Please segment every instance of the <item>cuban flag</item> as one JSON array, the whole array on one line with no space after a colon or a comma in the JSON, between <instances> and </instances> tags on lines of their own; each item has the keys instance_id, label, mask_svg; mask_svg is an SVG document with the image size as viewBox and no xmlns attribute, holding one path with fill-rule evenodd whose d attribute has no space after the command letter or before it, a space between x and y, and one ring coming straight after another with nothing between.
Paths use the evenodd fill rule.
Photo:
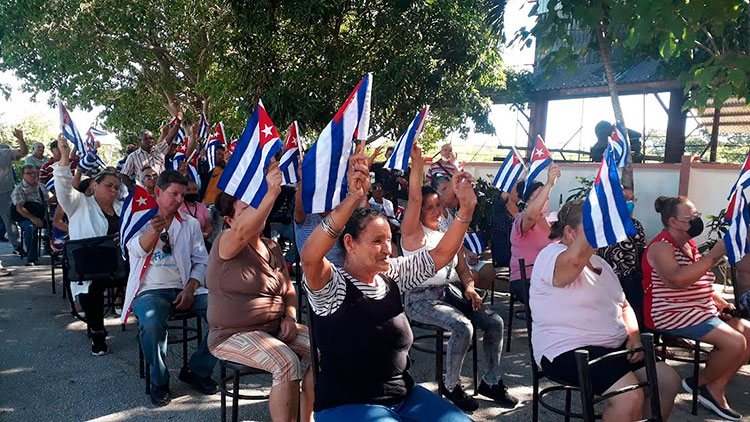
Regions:
<instances>
[{"instance_id":1,"label":"cuban flag","mask_svg":"<svg viewBox=\"0 0 750 422\"><path fill-rule=\"evenodd\" d=\"M172 160L172 170L178 170L179 168L180 162L187 159L188 139L184 137L184 139L176 151L174 156Z\"/></svg>"},{"instance_id":2,"label":"cuban flag","mask_svg":"<svg viewBox=\"0 0 750 422\"><path fill-rule=\"evenodd\" d=\"M349 157L352 153L353 139L366 140L369 132L370 111L373 76L369 72L359 83L349 95L341 107L304 156L302 166L302 197L305 213L320 213L332 210L341 201Z\"/></svg>"},{"instance_id":3,"label":"cuban flag","mask_svg":"<svg viewBox=\"0 0 750 422\"><path fill-rule=\"evenodd\" d=\"M467 233L464 239L463 243L466 248L477 256L481 255L484 250L484 241L481 236L477 233Z\"/></svg>"},{"instance_id":4,"label":"cuban flag","mask_svg":"<svg viewBox=\"0 0 750 422\"><path fill-rule=\"evenodd\" d=\"M400 222L404 221L403 220L405 208L401 206L397 206L397 208L395 212L395 218Z\"/></svg>"},{"instance_id":5,"label":"cuban flag","mask_svg":"<svg viewBox=\"0 0 750 422\"><path fill-rule=\"evenodd\" d=\"M133 189L123 204L122 213L120 221L120 244L122 249L123 257L125 257L127 243L147 222L157 214L158 210L158 206L156 202L148 193L146 189L138 185L134 185Z\"/></svg>"},{"instance_id":6,"label":"cuban flag","mask_svg":"<svg viewBox=\"0 0 750 422\"><path fill-rule=\"evenodd\" d=\"M233 153L237 144L238 140L237 139L233 139L228 145L226 150L231 154Z\"/></svg>"},{"instance_id":7,"label":"cuban flag","mask_svg":"<svg viewBox=\"0 0 750 422\"><path fill-rule=\"evenodd\" d=\"M199 190L201 187L201 180L197 169L198 167L198 151L194 150L187 162L187 174L190 179L196 182Z\"/></svg>"},{"instance_id":8,"label":"cuban flag","mask_svg":"<svg viewBox=\"0 0 750 422\"><path fill-rule=\"evenodd\" d=\"M287 185L295 184L299 181L298 171L300 152L300 146L299 131L297 121L294 121L289 127L286 132L286 137L284 142L283 153L279 166L284 178L284 184Z\"/></svg>"},{"instance_id":9,"label":"cuban flag","mask_svg":"<svg viewBox=\"0 0 750 422\"><path fill-rule=\"evenodd\" d=\"M87 136L86 141L87 153L95 149L95 143L98 137L104 137L109 135L109 133L105 131L94 128L96 127L91 126L87 132Z\"/></svg>"},{"instance_id":10,"label":"cuban flag","mask_svg":"<svg viewBox=\"0 0 750 422\"><path fill-rule=\"evenodd\" d=\"M106 164L102 161L98 155L97 150L94 149L88 152L79 161L78 166L84 171L93 171L97 169L106 167Z\"/></svg>"},{"instance_id":11,"label":"cuban flag","mask_svg":"<svg viewBox=\"0 0 750 422\"><path fill-rule=\"evenodd\" d=\"M176 135L172 142L176 144L181 144L180 145L184 143L186 139L186 133L184 129L181 124L182 123L178 123L176 116L168 125L171 129L175 124L179 124L180 125Z\"/></svg>"},{"instance_id":12,"label":"cuban flag","mask_svg":"<svg viewBox=\"0 0 750 422\"><path fill-rule=\"evenodd\" d=\"M534 148L531 155L528 175L525 182L524 191L525 192L531 184L541 172L549 166L553 161L549 152L541 136L538 135Z\"/></svg>"},{"instance_id":13,"label":"cuban flag","mask_svg":"<svg viewBox=\"0 0 750 422\"><path fill-rule=\"evenodd\" d=\"M45 189L50 192L54 192L55 190L54 179L54 175L46 182L45 187Z\"/></svg>"},{"instance_id":14,"label":"cuban flag","mask_svg":"<svg viewBox=\"0 0 750 422\"><path fill-rule=\"evenodd\" d=\"M198 135L198 139L206 139L208 135L209 124L208 123L205 114L201 114L199 124Z\"/></svg>"},{"instance_id":15,"label":"cuban flag","mask_svg":"<svg viewBox=\"0 0 750 422\"><path fill-rule=\"evenodd\" d=\"M511 192L519 178L525 169L525 164L523 159L515 147L512 147L508 155L504 160L493 182L493 185L503 192Z\"/></svg>"},{"instance_id":16,"label":"cuban flag","mask_svg":"<svg viewBox=\"0 0 750 422\"><path fill-rule=\"evenodd\" d=\"M583 224L586 237L591 246L595 248L605 247L626 240L628 236L632 236L637 233L628 210L618 174L613 148L610 144L603 158L594 184L584 204L583 211Z\"/></svg>"},{"instance_id":17,"label":"cuban flag","mask_svg":"<svg viewBox=\"0 0 750 422\"><path fill-rule=\"evenodd\" d=\"M60 115L61 132L62 132L65 138L72 142L79 156L83 156L88 150L75 125L68 111L59 99L58 99L57 103Z\"/></svg>"},{"instance_id":18,"label":"cuban flag","mask_svg":"<svg viewBox=\"0 0 750 422\"><path fill-rule=\"evenodd\" d=\"M213 132L209 138L206 144L206 157L208 165L209 172L213 170L216 166L216 153L218 145L223 147L226 143L226 139L224 131L223 122L219 122L216 126Z\"/></svg>"},{"instance_id":19,"label":"cuban flag","mask_svg":"<svg viewBox=\"0 0 750 422\"><path fill-rule=\"evenodd\" d=\"M614 157L618 168L625 167L627 164L630 154L630 144L627 136L627 132L620 123L616 123L613 127L610 144L611 144L614 152Z\"/></svg>"},{"instance_id":20,"label":"cuban flag","mask_svg":"<svg viewBox=\"0 0 750 422\"><path fill-rule=\"evenodd\" d=\"M236 145L235 150L225 168L217 185L219 189L252 206L256 209L268 191L265 177L265 171L271 159L284 146L278 133L264 107L261 100L249 120L241 136Z\"/></svg>"},{"instance_id":21,"label":"cuban flag","mask_svg":"<svg viewBox=\"0 0 750 422\"><path fill-rule=\"evenodd\" d=\"M413 144L421 135L423 131L429 109L429 106L425 106L416 116L399 139L394 147L393 153L385 163L384 168L390 169L407 170L408 164Z\"/></svg>"},{"instance_id":22,"label":"cuban flag","mask_svg":"<svg viewBox=\"0 0 750 422\"><path fill-rule=\"evenodd\" d=\"M750 246L747 241L748 231L748 227L750 224L750 208L748 205L745 190L750 182L750 154L748 154L737 181L731 190L729 202L724 218L730 224L723 237L725 245L727 257L731 264L736 264L746 253L750 252Z\"/></svg>"}]
</instances>

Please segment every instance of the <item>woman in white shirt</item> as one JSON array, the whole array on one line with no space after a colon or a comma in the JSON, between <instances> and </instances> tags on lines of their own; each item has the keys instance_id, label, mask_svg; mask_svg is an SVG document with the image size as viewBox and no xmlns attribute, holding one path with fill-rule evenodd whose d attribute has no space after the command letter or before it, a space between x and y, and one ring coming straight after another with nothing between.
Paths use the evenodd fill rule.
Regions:
<instances>
[{"instance_id":1,"label":"woman in white shirt","mask_svg":"<svg viewBox=\"0 0 750 422\"><path fill-rule=\"evenodd\" d=\"M501 317L487 308L482 308L482 299L474 289L474 280L461 251L435 275L420 286L406 292L404 300L406 313L410 319L426 324L438 326L451 333L446 352L446 372L439 388L445 396L465 412L478 409L479 403L465 392L460 383L460 373L464 359L470 345L475 325L484 332L483 347L488 368L478 388L479 393L494 400L503 407L513 408L519 401L509 394L503 382L499 365L502 353L503 321ZM424 164L419 147L415 145L412 151L412 169L410 177L409 200L402 225L402 249L406 257L434 249L445 235L439 228L442 212L439 195L431 187L421 187ZM466 299L472 302L473 312L467 316L445 300L446 284L459 281L463 282ZM454 180L450 187L452 195L456 184Z\"/></svg>"},{"instance_id":2,"label":"woman in white shirt","mask_svg":"<svg viewBox=\"0 0 750 422\"><path fill-rule=\"evenodd\" d=\"M637 348L642 346L636 317L612 268L601 258L595 254L596 250L590 246L583 231L582 219L583 201L572 201L563 205L558 214L558 221L551 226L550 238L559 238L561 243L548 245L539 253L531 276L529 302L533 317L532 342L535 361L550 378L572 385L578 385L575 357L575 350L589 350L591 360L617 350ZM600 395L646 379L642 352L609 360L600 369L591 373L592 386L595 394ZM603 421L620 421L641 419L643 415L650 415L650 410L642 388L612 397L603 415ZM679 378L676 372L663 362L658 362L657 370L663 419L668 419L679 386Z\"/></svg>"},{"instance_id":3,"label":"woman in white shirt","mask_svg":"<svg viewBox=\"0 0 750 422\"><path fill-rule=\"evenodd\" d=\"M58 139L58 146L61 152L61 158L53 170L57 198L59 203L68 215L68 223L70 239L74 240L109 235L118 233L122 204L117 200L121 181L115 173L101 172L92 181L93 195L87 196L72 187L73 176L70 170L69 161L70 148L65 138L61 134ZM107 285L103 283L99 283L95 280L77 292L81 304L86 314L86 318L92 342L91 351L93 355L102 355L108 353L108 348L106 342L107 333L104 327L103 293Z\"/></svg>"}]
</instances>

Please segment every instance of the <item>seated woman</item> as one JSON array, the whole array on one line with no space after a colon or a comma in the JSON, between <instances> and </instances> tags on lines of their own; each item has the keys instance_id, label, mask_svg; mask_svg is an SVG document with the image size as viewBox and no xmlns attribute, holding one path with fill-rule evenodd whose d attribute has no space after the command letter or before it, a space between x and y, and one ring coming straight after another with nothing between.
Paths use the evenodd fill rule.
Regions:
<instances>
[{"instance_id":1,"label":"seated woman","mask_svg":"<svg viewBox=\"0 0 750 422\"><path fill-rule=\"evenodd\" d=\"M391 231L385 216L374 210L357 207L369 190L369 170L360 144L357 153L350 158L348 174L348 195L321 223L309 237L301 253L302 266L305 276L304 284L313 313L314 334L320 357L320 368L315 387L315 421L320 422L340 421L417 422L461 422L471 420L453 405L415 383L408 371L409 363L408 353L413 341L413 335L403 309L401 294L423 283L453 259L459 250L477 201L471 186L472 177L464 172L457 179L457 193L461 205L456 221L434 249L407 257L391 259ZM345 267L339 268L329 262L324 256L338 240L345 249Z\"/></svg>"},{"instance_id":2,"label":"seated woman","mask_svg":"<svg viewBox=\"0 0 750 422\"><path fill-rule=\"evenodd\" d=\"M565 203L558 213L558 221L551 226L551 236L560 239L560 243L550 244L539 253L530 279L529 304L533 318L532 331L532 343L535 361L551 379L577 386L579 382L575 357L575 350L587 350L594 359L614 351L641 347L640 333L635 315L612 268L601 258L595 254L596 250L590 246L583 231L582 216L583 200ZM611 359L590 373L594 393L600 395L647 379L642 352ZM649 401L644 398L644 390L638 389L610 398L603 414L603 421L631 421L650 416ZM679 384L678 374L664 362L657 362L657 369L662 417L667 420L672 408Z\"/></svg>"},{"instance_id":3,"label":"seated woman","mask_svg":"<svg viewBox=\"0 0 750 422\"><path fill-rule=\"evenodd\" d=\"M223 192L217 197L215 205L228 228L218 235L210 252L206 281L209 290L207 318L209 323L208 348L218 358L265 370L273 374L273 383L268 403L273 422L296 420L301 379L303 396L300 406L301 421L311 421L313 394L312 372L304 368L310 361L310 343L306 326L297 323L296 293L279 246L271 240L260 236L269 213L280 190L282 176L277 163L272 163L267 171L268 192L257 209Z\"/></svg>"},{"instance_id":4,"label":"seated woman","mask_svg":"<svg viewBox=\"0 0 750 422\"><path fill-rule=\"evenodd\" d=\"M155 189L158 175L154 169L149 166L143 166L141 173L142 176L140 182L142 186L146 189L149 195L153 198L155 198Z\"/></svg>"},{"instance_id":5,"label":"seated woman","mask_svg":"<svg viewBox=\"0 0 750 422\"><path fill-rule=\"evenodd\" d=\"M200 224L204 240L207 244L207 249L210 250L210 244L207 239L212 235L214 229L212 223L210 213L205 205L199 201L200 197L198 185L195 181L188 179L188 185L185 192L183 204L181 205L179 210L184 212L197 219Z\"/></svg>"},{"instance_id":6,"label":"seated woman","mask_svg":"<svg viewBox=\"0 0 750 422\"><path fill-rule=\"evenodd\" d=\"M122 203L117 200L119 192L120 182L117 174L106 172L100 172L91 183L94 195L88 196L72 187L73 177L69 165L70 148L65 137L61 134L58 138L58 146L62 155L58 165L53 168L55 190L59 204L68 216L69 238L73 240L118 234ZM108 284L100 280L94 280L79 292L79 301L85 313L92 344L91 353L95 355L103 355L109 352L106 342L107 331L104 326L104 317L103 296Z\"/></svg>"},{"instance_id":7,"label":"seated woman","mask_svg":"<svg viewBox=\"0 0 750 422\"><path fill-rule=\"evenodd\" d=\"M550 226L547 220L548 214L550 192L561 175L559 168L556 164L551 164L548 168L547 183L543 185L539 182L532 182L524 192L525 182L516 183L517 194L522 200L519 204L520 213L515 216L510 235L511 250L510 269L510 289L516 300L522 301L520 275L519 259L525 259L526 274L528 277L540 251L554 241L550 239Z\"/></svg>"},{"instance_id":8,"label":"seated woman","mask_svg":"<svg viewBox=\"0 0 750 422\"><path fill-rule=\"evenodd\" d=\"M735 308L727 303L713 287L715 276L710 270L725 254L724 242L718 241L705 256L701 256L693 239L702 233L703 223L696 207L687 197L659 197L655 202L655 210L660 213L664 229L648 244L643 262L644 316L646 326L673 335L701 341L715 346L708 357L707 363L698 380L691 377L682 380L682 386L689 392L699 388L699 402L726 420L740 420L742 416L730 408L725 396L726 385L734 375L750 358L750 324L746 320L730 317L720 311Z\"/></svg>"},{"instance_id":9,"label":"seated woman","mask_svg":"<svg viewBox=\"0 0 750 422\"><path fill-rule=\"evenodd\" d=\"M439 388L446 397L464 411L473 411L479 407L479 403L465 392L460 383L460 374L464 359L471 343L475 324L484 332L484 349L488 368L478 388L478 393L493 399L504 407L514 408L518 401L507 392L503 383L499 366L502 353L503 321L500 316L488 309L482 307L482 299L474 289L474 280L466 264L463 254L459 252L449 263L421 285L407 292L404 298L406 313L410 319L426 324L435 325L451 332L446 351L446 372ZM431 188L421 186L424 163L419 146L414 146L412 153L412 171L410 176L409 203L404 215L401 244L404 255L410 256L431 250L437 246L445 234L438 230L441 211L437 192ZM446 301L444 292L447 283L460 281L465 285L465 297L472 302L474 312L467 316Z\"/></svg>"}]
</instances>

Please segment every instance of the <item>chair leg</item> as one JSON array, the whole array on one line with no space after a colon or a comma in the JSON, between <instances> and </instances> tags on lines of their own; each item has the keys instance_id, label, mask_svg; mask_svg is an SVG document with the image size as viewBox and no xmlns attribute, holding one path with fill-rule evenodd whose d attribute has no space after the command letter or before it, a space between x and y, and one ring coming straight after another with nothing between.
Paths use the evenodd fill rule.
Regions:
<instances>
[{"instance_id":1,"label":"chair leg","mask_svg":"<svg viewBox=\"0 0 750 422\"><path fill-rule=\"evenodd\" d=\"M539 404L538 400L539 386L539 382L538 377L536 371L532 367L532 422L538 422L538 418Z\"/></svg>"},{"instance_id":2,"label":"chair leg","mask_svg":"<svg viewBox=\"0 0 750 422\"><path fill-rule=\"evenodd\" d=\"M496 278L493 278L490 289L490 304L494 306L494 302L495 284L497 280Z\"/></svg>"},{"instance_id":3,"label":"chair leg","mask_svg":"<svg viewBox=\"0 0 750 422\"><path fill-rule=\"evenodd\" d=\"M565 407L565 414L566 412L565 418L565 422L569 422L570 420L571 406L571 390L566 390Z\"/></svg>"},{"instance_id":4,"label":"chair leg","mask_svg":"<svg viewBox=\"0 0 750 422\"><path fill-rule=\"evenodd\" d=\"M444 357L443 350L443 331L439 329L436 332L436 380L438 384L438 395L442 398L442 392L440 387L443 383L443 361Z\"/></svg>"},{"instance_id":5,"label":"chair leg","mask_svg":"<svg viewBox=\"0 0 750 422\"><path fill-rule=\"evenodd\" d=\"M233 404L232 411L232 422L238 422L238 412L239 402L238 404L239 396L240 374L239 370L234 369L234 376L233 395L232 400Z\"/></svg>"},{"instance_id":6,"label":"chair leg","mask_svg":"<svg viewBox=\"0 0 750 422\"><path fill-rule=\"evenodd\" d=\"M508 322L507 329L506 348L506 352L510 352L511 348L512 329L513 325L514 311L515 298L512 292L510 295L509 308Z\"/></svg>"},{"instance_id":7,"label":"chair leg","mask_svg":"<svg viewBox=\"0 0 750 422\"><path fill-rule=\"evenodd\" d=\"M51 262L51 266L50 264L51 270L51 277L52 283L51 281L52 287L52 294L56 294L56 290L55 269L55 258L53 254L51 254L50 256Z\"/></svg>"},{"instance_id":8,"label":"chair leg","mask_svg":"<svg viewBox=\"0 0 750 422\"><path fill-rule=\"evenodd\" d=\"M696 382L697 387L700 369L700 341L695 341L694 357L693 364L693 376ZM691 415L697 415L698 395L698 388L694 388L692 396L692 404Z\"/></svg>"},{"instance_id":9,"label":"chair leg","mask_svg":"<svg viewBox=\"0 0 750 422\"><path fill-rule=\"evenodd\" d=\"M472 350L473 368L474 396L478 395L478 363L477 359L478 349L477 345L478 341L477 338L476 329L473 334L472 341Z\"/></svg>"},{"instance_id":10,"label":"chair leg","mask_svg":"<svg viewBox=\"0 0 750 422\"><path fill-rule=\"evenodd\" d=\"M226 368L223 364L220 365L221 389L220 388L221 394L221 421L226 422Z\"/></svg>"},{"instance_id":11,"label":"chair leg","mask_svg":"<svg viewBox=\"0 0 750 422\"><path fill-rule=\"evenodd\" d=\"M187 319L182 319L182 333L183 339L182 343L183 359L183 369L187 368L188 352L188 342L184 339L188 339L188 323Z\"/></svg>"}]
</instances>

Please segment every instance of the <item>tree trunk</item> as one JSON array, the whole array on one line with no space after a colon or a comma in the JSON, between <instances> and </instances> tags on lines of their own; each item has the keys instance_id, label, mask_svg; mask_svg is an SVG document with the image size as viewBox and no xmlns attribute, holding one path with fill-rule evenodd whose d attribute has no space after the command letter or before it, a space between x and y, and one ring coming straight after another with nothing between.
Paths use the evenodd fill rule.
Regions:
<instances>
[{"instance_id":1,"label":"tree trunk","mask_svg":"<svg viewBox=\"0 0 750 422\"><path fill-rule=\"evenodd\" d=\"M721 108L714 108L714 113L712 125L712 129L710 143L710 155L709 162L716 162L717 154L718 139L720 124L720 120Z\"/></svg>"},{"instance_id":2,"label":"tree trunk","mask_svg":"<svg viewBox=\"0 0 750 422\"><path fill-rule=\"evenodd\" d=\"M598 43L600 56L604 68L611 100L616 120L625 130L627 138L627 127L625 124L624 117L620 103L619 98L612 61L612 49L611 42L605 32L606 29L603 23L600 23L596 31L596 35ZM632 160L632 151L628 162L622 173L621 182L624 187L633 190L634 186Z\"/></svg>"}]
</instances>

